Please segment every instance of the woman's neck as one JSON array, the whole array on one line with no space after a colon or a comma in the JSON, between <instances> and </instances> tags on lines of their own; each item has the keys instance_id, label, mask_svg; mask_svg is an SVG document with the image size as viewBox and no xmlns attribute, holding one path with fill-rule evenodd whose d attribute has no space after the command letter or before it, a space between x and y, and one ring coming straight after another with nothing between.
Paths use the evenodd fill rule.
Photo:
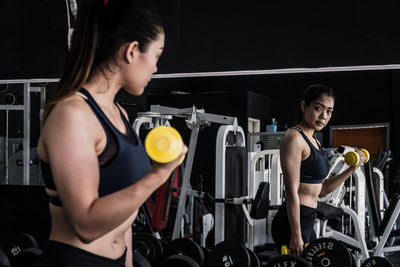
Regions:
<instances>
[{"instance_id":1,"label":"woman's neck","mask_svg":"<svg viewBox=\"0 0 400 267\"><path fill-rule=\"evenodd\" d=\"M302 121L301 122L297 124L297 128L298 126L308 137L312 137L314 133L314 129L307 124L306 122Z\"/></svg>"},{"instance_id":2,"label":"woman's neck","mask_svg":"<svg viewBox=\"0 0 400 267\"><path fill-rule=\"evenodd\" d=\"M96 74L93 74L83 86L91 94L98 104L110 107L114 105L114 100L116 95L121 88L118 77L118 74L113 74L107 73L105 74L101 72L97 72Z\"/></svg>"}]
</instances>

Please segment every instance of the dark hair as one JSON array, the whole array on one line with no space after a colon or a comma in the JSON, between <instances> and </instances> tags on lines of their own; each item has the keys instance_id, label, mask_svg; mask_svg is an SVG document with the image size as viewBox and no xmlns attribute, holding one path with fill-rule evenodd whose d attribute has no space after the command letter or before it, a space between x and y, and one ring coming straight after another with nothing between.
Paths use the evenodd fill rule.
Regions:
<instances>
[{"instance_id":1,"label":"dark hair","mask_svg":"<svg viewBox=\"0 0 400 267\"><path fill-rule=\"evenodd\" d=\"M138 41L140 52L145 52L149 44L157 39L159 35L163 30L161 19L154 6L150 4L150 0L82 0L79 5L76 26L74 31L70 50L67 56L63 73L57 87L56 92L51 102L47 104L42 121L43 125L52 109L57 103L74 93L84 84L93 72L98 71L104 72L105 67L110 69L110 63L115 62L115 56L122 45L129 42Z\"/></svg>"},{"instance_id":2,"label":"dark hair","mask_svg":"<svg viewBox=\"0 0 400 267\"><path fill-rule=\"evenodd\" d=\"M333 98L334 101L335 99L333 89L325 85L321 84L315 84L317 85L312 85L308 87L305 91L301 100L302 101L304 101L307 106L309 106L311 102L312 102L320 98L321 98L322 95L326 95ZM296 123L298 123L302 121L303 117L303 112L301 109L301 107L299 103Z\"/></svg>"}]
</instances>

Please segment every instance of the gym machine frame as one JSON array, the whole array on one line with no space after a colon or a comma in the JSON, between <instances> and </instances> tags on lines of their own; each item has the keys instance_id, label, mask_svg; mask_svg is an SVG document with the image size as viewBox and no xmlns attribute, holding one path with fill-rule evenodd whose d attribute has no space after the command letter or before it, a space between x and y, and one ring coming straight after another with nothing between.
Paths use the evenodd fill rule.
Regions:
<instances>
[{"instance_id":1,"label":"gym machine frame","mask_svg":"<svg viewBox=\"0 0 400 267\"><path fill-rule=\"evenodd\" d=\"M216 153L215 176L215 200L224 200L223 202L215 201L215 232L214 236L215 244L217 244L225 240L225 203L231 202L235 205L241 205L244 213L248 222L252 221L245 204L252 201L248 196L244 196L237 198L230 199L226 199L225 194L225 174L226 158L225 156L227 144L226 139L229 133L232 132L236 135L236 147L245 147L245 136L242 128L238 126L235 117L235 122L231 125L225 126L221 126L218 131L217 135L216 144Z\"/></svg>"},{"instance_id":2,"label":"gym machine frame","mask_svg":"<svg viewBox=\"0 0 400 267\"><path fill-rule=\"evenodd\" d=\"M366 198L365 194L366 190L365 180L365 176L362 170L358 168L349 179L350 188L349 186L350 202L349 207L345 206L342 202L344 196L347 190L343 184L326 196L319 199L319 202L326 203L334 207L339 208L346 214L350 216L352 221L354 224L355 234L354 238L338 231L331 229L327 224L329 220L317 220L316 229L317 237L330 237L341 241L354 247L360 247L362 258L364 260L368 258L368 249L365 240L365 232L362 230L365 229L365 208ZM346 167L348 167L344 162L344 156L337 156L331 159L331 167L328 174L328 177L343 172ZM352 208L353 178L355 183L354 190L356 201L354 204L354 209ZM344 154L350 151L354 151L354 148L345 147Z\"/></svg>"},{"instance_id":3,"label":"gym machine frame","mask_svg":"<svg viewBox=\"0 0 400 267\"><path fill-rule=\"evenodd\" d=\"M22 80L0 80L0 84L23 84L24 101L24 105L0 105L0 110L5 110L7 113L7 118L8 120L8 112L11 110L23 110L23 185L30 185L30 121L31 113L30 92L40 92L41 106L41 111L40 118L45 104L46 92L46 87L31 86L31 84L43 83L47 83L58 82L60 79L24 79ZM6 170L5 183L8 184L8 128L7 128L6 133L5 159L6 165ZM8 127L8 122L7 122L6 128Z\"/></svg>"},{"instance_id":4,"label":"gym machine frame","mask_svg":"<svg viewBox=\"0 0 400 267\"><path fill-rule=\"evenodd\" d=\"M376 174L378 181L377 185L378 199L378 211L381 218L388 217L384 219L388 222L382 234L378 237L374 229L373 220L370 220L370 226L368 229L371 241L373 241L377 244L372 248L368 250L365 237L365 206L368 205L368 213L371 217L373 210L371 207L371 199L366 192L367 188L366 181L367 177L365 173L367 167L362 167L363 169L359 168L353 175L355 179L356 204L356 210L352 210L350 202L350 208L342 204L343 197L348 189L351 194L352 190L352 182L350 179L350 188L346 189L344 185L338 188L326 197L320 199L320 201L341 209L344 213L349 215L355 224L354 226L356 239L336 230L331 229L327 225L327 220L323 220L316 224L319 234L323 237L332 237L354 247L359 247L361 251L361 260L365 261L372 254L375 256L383 256L383 253L388 252L399 251L400 247L391 247L393 246L384 247L390 234L394 224L400 212L400 202L395 202L391 203L393 209L391 213L384 214L384 186L383 175L378 168L372 168L372 172ZM330 172L342 172L345 167L343 156L337 156L331 160L332 164ZM354 151L354 148L346 147L343 154L349 151ZM364 207L364 214L357 209ZM391 209L390 206L387 210ZM357 264L359 264L359 258Z\"/></svg>"},{"instance_id":5,"label":"gym machine frame","mask_svg":"<svg viewBox=\"0 0 400 267\"><path fill-rule=\"evenodd\" d=\"M282 204L283 192L283 183L282 172L279 158L280 154L279 149L270 149L257 152L248 152L249 170L249 178L248 185L250 197L254 197L259 184L264 181L269 183L271 189L269 193L270 194L269 199L270 199L269 206L279 206ZM256 245L263 245L268 242L269 232L267 228L267 222L268 218L264 219L254 220L248 220L248 238L246 246L253 250ZM260 169L258 172L255 165L260 164ZM266 163L267 165L267 169L265 169Z\"/></svg>"},{"instance_id":6,"label":"gym machine frame","mask_svg":"<svg viewBox=\"0 0 400 267\"><path fill-rule=\"evenodd\" d=\"M190 141L186 158L181 188L179 195L179 199L173 231L172 240L179 238L181 225L183 218L183 209L185 208L187 196L200 197L200 198L204 197L204 193L189 189L189 185L198 136L200 126L205 124L214 123L229 125L230 129L234 131L240 131L243 133L237 122L237 118L220 115L205 113L203 109L196 109L196 107L186 108L181 109L157 105L151 105L149 113L145 112L138 114L139 116L133 125L133 126L137 133L143 123L147 123L149 126L154 127L167 124L167 121L173 117L185 118L188 128L191 129Z\"/></svg>"}]
</instances>

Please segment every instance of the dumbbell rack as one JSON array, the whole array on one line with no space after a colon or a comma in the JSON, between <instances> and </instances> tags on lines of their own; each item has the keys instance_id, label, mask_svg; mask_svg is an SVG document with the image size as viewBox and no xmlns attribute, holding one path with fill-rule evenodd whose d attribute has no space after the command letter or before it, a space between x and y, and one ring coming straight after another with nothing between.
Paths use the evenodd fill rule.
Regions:
<instances>
[{"instance_id":1,"label":"dumbbell rack","mask_svg":"<svg viewBox=\"0 0 400 267\"><path fill-rule=\"evenodd\" d=\"M58 82L60 79L23 79L19 80L0 80L0 84L23 84L24 101L22 105L0 105L0 110L5 110L8 115L8 111L13 110L19 110L23 111L23 185L31 185L30 176L30 135L31 133L30 128L31 106L31 102L30 93L35 92L39 92L41 101L41 114L45 104L46 87L42 86L40 87L36 86L32 86L32 84L47 83L51 83ZM8 183L8 141L8 122L6 128L6 150L5 148L6 172L5 183Z\"/></svg>"}]
</instances>

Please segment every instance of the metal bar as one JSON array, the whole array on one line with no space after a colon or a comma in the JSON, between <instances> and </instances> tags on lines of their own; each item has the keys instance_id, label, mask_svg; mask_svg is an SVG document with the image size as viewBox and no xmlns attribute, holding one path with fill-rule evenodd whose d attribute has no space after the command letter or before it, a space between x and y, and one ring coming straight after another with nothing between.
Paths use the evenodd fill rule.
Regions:
<instances>
[{"instance_id":1,"label":"metal bar","mask_svg":"<svg viewBox=\"0 0 400 267\"><path fill-rule=\"evenodd\" d=\"M41 83L58 82L59 80L59 78L40 78L36 79L16 79L0 80L0 84L24 84L29 83L27 84L34 83Z\"/></svg>"},{"instance_id":2,"label":"metal bar","mask_svg":"<svg viewBox=\"0 0 400 267\"><path fill-rule=\"evenodd\" d=\"M244 76L255 75L278 74L284 74L307 73L332 72L364 71L377 70L387 70L400 69L400 64L388 64L386 65L373 65L351 66L326 67L312 68L295 68L275 69L253 70L226 71L214 72L202 72L182 73L178 73L156 74L152 77L156 79L171 78L201 77L233 76Z\"/></svg>"},{"instance_id":3,"label":"metal bar","mask_svg":"<svg viewBox=\"0 0 400 267\"><path fill-rule=\"evenodd\" d=\"M173 231L172 240L179 238L179 233L183 217L183 212L185 208L186 199L193 163L199 129L199 127L195 127L197 128L192 129L191 134L189 148L182 182L177 211Z\"/></svg>"},{"instance_id":4,"label":"metal bar","mask_svg":"<svg viewBox=\"0 0 400 267\"><path fill-rule=\"evenodd\" d=\"M44 87L40 87L36 86L34 87L30 87L29 91L32 92L41 92L43 88L46 88Z\"/></svg>"},{"instance_id":5,"label":"metal bar","mask_svg":"<svg viewBox=\"0 0 400 267\"><path fill-rule=\"evenodd\" d=\"M24 105L0 105L0 110L24 110Z\"/></svg>"},{"instance_id":6,"label":"metal bar","mask_svg":"<svg viewBox=\"0 0 400 267\"><path fill-rule=\"evenodd\" d=\"M389 126L381 124L383 125L366 124L362 124L364 125L356 126L348 126L350 127L342 126L333 126L333 129L336 130L356 130L369 129L382 128L386 128Z\"/></svg>"},{"instance_id":7,"label":"metal bar","mask_svg":"<svg viewBox=\"0 0 400 267\"><path fill-rule=\"evenodd\" d=\"M392 229L395 224L400 212L400 202L398 202L395 207L394 210L390 216L390 218L388 223L384 231L384 232L380 238L380 240L374 252L373 256L383 256L383 249L390 234ZM389 216L390 215L385 214L385 216Z\"/></svg>"},{"instance_id":8,"label":"metal bar","mask_svg":"<svg viewBox=\"0 0 400 267\"><path fill-rule=\"evenodd\" d=\"M385 70L391 70L400 69L400 64L387 64L385 65L371 65L349 66L328 67L310 68L293 68L275 69L253 70L224 71L216 72L202 72L180 73L173 73L157 74L153 75L153 79L175 78L198 77L207 77L230 76L242 76L257 75L280 74L312 73L327 72L337 72L360 71ZM58 82L60 78L40 78L36 79L18 79L0 80L0 84L40 83L51 82Z\"/></svg>"},{"instance_id":9,"label":"metal bar","mask_svg":"<svg viewBox=\"0 0 400 267\"><path fill-rule=\"evenodd\" d=\"M5 142L5 182L3 183L8 184L9 182L9 157L8 153L9 137L9 110L6 110L6 125Z\"/></svg>"},{"instance_id":10,"label":"metal bar","mask_svg":"<svg viewBox=\"0 0 400 267\"><path fill-rule=\"evenodd\" d=\"M214 114L206 113L199 113L197 114L198 118L199 118L204 121L217 123L222 124L233 125L237 126L237 119L236 117L232 117Z\"/></svg>"},{"instance_id":11,"label":"metal bar","mask_svg":"<svg viewBox=\"0 0 400 267\"><path fill-rule=\"evenodd\" d=\"M195 190L188 190L187 193L188 196L196 197L201 198L205 197L204 196L204 192L200 192Z\"/></svg>"},{"instance_id":12,"label":"metal bar","mask_svg":"<svg viewBox=\"0 0 400 267\"><path fill-rule=\"evenodd\" d=\"M30 87L30 83L24 83L24 122L23 129L24 127L23 140L23 184L25 185L29 185L30 183L30 172L29 174L30 167L30 163L29 165L30 159L30 93L29 89Z\"/></svg>"},{"instance_id":13,"label":"metal bar","mask_svg":"<svg viewBox=\"0 0 400 267\"><path fill-rule=\"evenodd\" d=\"M204 109L196 109L196 117L202 121L212 122L222 124L233 125L237 125L237 118L235 117L231 117L227 116L208 113L204 113ZM158 112L162 114L167 114L177 116L177 115L181 115L188 116L192 114L193 110L193 108L188 108L178 109L164 106L156 105L151 105L151 112Z\"/></svg>"},{"instance_id":14,"label":"metal bar","mask_svg":"<svg viewBox=\"0 0 400 267\"><path fill-rule=\"evenodd\" d=\"M42 115L43 115L46 103L46 87L41 87L40 94L40 122L42 119Z\"/></svg>"},{"instance_id":15,"label":"metal bar","mask_svg":"<svg viewBox=\"0 0 400 267\"><path fill-rule=\"evenodd\" d=\"M164 211L163 216L162 215L163 220L167 220L169 216L170 209L172 196L174 187L174 180L179 178L175 176L177 175L175 174L179 173L179 168L176 168L172 173L171 177L169 180L168 189L166 198L164 202L165 207Z\"/></svg>"},{"instance_id":16,"label":"metal bar","mask_svg":"<svg viewBox=\"0 0 400 267\"><path fill-rule=\"evenodd\" d=\"M226 148L225 144L226 136L226 130L227 126L223 126L218 129L216 141L215 160L215 198L225 198L225 154ZM214 240L214 244L220 243L225 240L225 205L221 203L215 203L215 207Z\"/></svg>"},{"instance_id":17,"label":"metal bar","mask_svg":"<svg viewBox=\"0 0 400 267\"><path fill-rule=\"evenodd\" d=\"M191 114L193 110L193 108L192 107L188 108L184 108L180 109L169 107L158 105L151 105L151 112L157 112L162 114L173 115L177 116L178 115L184 115L186 116ZM195 111L199 112L203 112L204 114L204 110L202 109L198 109Z\"/></svg>"}]
</instances>

